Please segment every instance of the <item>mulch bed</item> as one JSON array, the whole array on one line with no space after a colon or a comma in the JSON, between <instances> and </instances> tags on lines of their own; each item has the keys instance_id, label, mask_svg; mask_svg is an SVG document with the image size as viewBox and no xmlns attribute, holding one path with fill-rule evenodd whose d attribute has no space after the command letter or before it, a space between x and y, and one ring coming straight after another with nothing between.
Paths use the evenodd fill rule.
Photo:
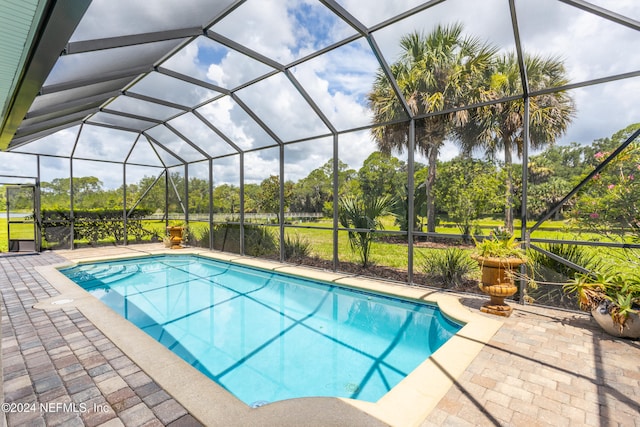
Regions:
<instances>
[{"instance_id":1,"label":"mulch bed","mask_svg":"<svg viewBox=\"0 0 640 427\"><path fill-rule=\"evenodd\" d=\"M405 270L391 267L372 264L367 267L351 262L339 262L337 270L342 273L348 273L361 276L370 277L404 283L408 283L408 272ZM423 273L414 272L413 279L413 285L435 288L449 289L477 294L482 294L478 287L478 282L474 280L467 281L458 285L454 288L447 287L435 278ZM333 262L315 257L306 257L298 260L288 260L287 262L303 266L333 271Z\"/></svg>"}]
</instances>

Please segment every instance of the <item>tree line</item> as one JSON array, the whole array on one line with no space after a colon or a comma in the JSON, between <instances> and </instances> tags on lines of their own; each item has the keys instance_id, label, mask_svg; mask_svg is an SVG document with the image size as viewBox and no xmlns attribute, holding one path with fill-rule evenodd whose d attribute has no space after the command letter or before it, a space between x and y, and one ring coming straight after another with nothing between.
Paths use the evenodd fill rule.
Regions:
<instances>
[{"instance_id":1,"label":"tree line","mask_svg":"<svg viewBox=\"0 0 640 427\"><path fill-rule=\"evenodd\" d=\"M436 218L440 221L449 221L457 226L461 234L467 235L477 231L478 221L485 217L504 217L508 209L504 195L507 187L507 165L488 156L474 158L463 153L451 160L437 162L438 178L434 186ZM596 139L590 144L553 145L530 157L528 165L528 214L531 219L540 218L559 202L601 162L640 128L637 122L615 133L611 137ZM640 163L639 144L635 141L620 156L556 213L555 219L578 219L595 226L602 226L603 222L640 226L640 203L640 191L636 178L640 179ZM356 171L342 161L338 162L338 197L352 196L370 200L386 198L392 201L390 211L395 217L400 229L406 230L409 224L407 187L408 167L405 161L381 151L373 151ZM321 213L330 218L333 214L333 159L328 159L326 163L311 171L307 176L295 181L284 181L284 211L294 213ZM123 188L105 189L97 177L74 177L74 209L123 209ZM144 177L139 182L126 185L127 209L136 207L151 212L164 213L165 185L164 178ZM279 214L280 178L275 174L258 183L245 184L244 211L248 212ZM70 178L57 178L41 184L42 209L69 209ZM240 189L238 185L213 183L213 212L236 217L240 210ZM427 165L416 163L414 169L415 230L426 226L427 206L424 188L429 169ZM189 180L189 213L206 215L209 211L209 181L192 176ZM169 212L182 212L180 201L184 204L184 176L173 173L169 187ZM511 165L511 176L514 198L511 207L518 216L521 212L522 184L522 164ZM30 201L24 200L25 208L29 208Z\"/></svg>"}]
</instances>

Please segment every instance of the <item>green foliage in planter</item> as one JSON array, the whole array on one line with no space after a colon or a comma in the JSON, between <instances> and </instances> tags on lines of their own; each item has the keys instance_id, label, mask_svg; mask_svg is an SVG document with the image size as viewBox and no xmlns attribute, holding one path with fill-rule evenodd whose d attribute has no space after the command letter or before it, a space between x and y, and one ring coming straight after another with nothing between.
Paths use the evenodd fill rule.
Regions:
<instances>
[{"instance_id":1,"label":"green foliage in planter","mask_svg":"<svg viewBox=\"0 0 640 427\"><path fill-rule=\"evenodd\" d=\"M574 280L563 285L563 291L576 297L580 308L587 311L593 310L603 303L614 322L622 333L630 314L640 312L640 275L622 275L612 267L602 271L589 274L576 274Z\"/></svg>"},{"instance_id":2,"label":"green foliage in planter","mask_svg":"<svg viewBox=\"0 0 640 427\"><path fill-rule=\"evenodd\" d=\"M488 238L483 239L479 241L474 238L473 239L476 245L474 253L477 256L487 258L514 258L526 260L525 251L520 247L520 242L516 241L516 235L501 227L499 227L492 230Z\"/></svg>"}]
</instances>

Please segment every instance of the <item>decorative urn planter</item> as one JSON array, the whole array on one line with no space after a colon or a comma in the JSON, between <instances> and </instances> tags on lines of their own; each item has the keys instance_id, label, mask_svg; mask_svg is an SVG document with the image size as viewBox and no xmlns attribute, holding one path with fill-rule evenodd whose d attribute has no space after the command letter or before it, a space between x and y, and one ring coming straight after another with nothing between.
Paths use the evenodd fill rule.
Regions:
<instances>
[{"instance_id":1,"label":"decorative urn planter","mask_svg":"<svg viewBox=\"0 0 640 427\"><path fill-rule=\"evenodd\" d=\"M181 244L183 236L183 227L179 226L171 226L166 228L169 233L169 238L171 246L170 245L171 249L180 249L182 248Z\"/></svg>"},{"instance_id":2,"label":"decorative urn planter","mask_svg":"<svg viewBox=\"0 0 640 427\"><path fill-rule=\"evenodd\" d=\"M605 303L601 303L598 307L594 308L591 312L593 317L603 330L610 335L621 338L640 339L640 315L637 313L630 313L625 324L621 332L619 325L614 322L612 317L608 311L607 305Z\"/></svg>"},{"instance_id":3,"label":"decorative urn planter","mask_svg":"<svg viewBox=\"0 0 640 427\"><path fill-rule=\"evenodd\" d=\"M482 272L482 279L479 287L482 291L490 296L490 301L486 303L481 307L481 311L487 313L505 317L509 317L514 309L504 302L504 298L514 295L518 289L514 282L514 272L525 260L518 258L494 258L490 257L472 256L480 265Z\"/></svg>"}]
</instances>

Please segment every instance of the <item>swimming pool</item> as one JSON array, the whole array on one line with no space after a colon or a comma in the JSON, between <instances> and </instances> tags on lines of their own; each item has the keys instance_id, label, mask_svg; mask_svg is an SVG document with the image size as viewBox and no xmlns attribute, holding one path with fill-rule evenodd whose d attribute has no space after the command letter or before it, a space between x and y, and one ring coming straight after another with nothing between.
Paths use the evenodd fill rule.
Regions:
<instances>
[{"instance_id":1,"label":"swimming pool","mask_svg":"<svg viewBox=\"0 0 640 427\"><path fill-rule=\"evenodd\" d=\"M195 256L165 255L144 258L84 264L60 271L247 404L253 406L295 397L318 396L345 397L374 402L379 399L460 329L461 325L446 318L435 306L396 299L324 283Z\"/></svg>"}]
</instances>

